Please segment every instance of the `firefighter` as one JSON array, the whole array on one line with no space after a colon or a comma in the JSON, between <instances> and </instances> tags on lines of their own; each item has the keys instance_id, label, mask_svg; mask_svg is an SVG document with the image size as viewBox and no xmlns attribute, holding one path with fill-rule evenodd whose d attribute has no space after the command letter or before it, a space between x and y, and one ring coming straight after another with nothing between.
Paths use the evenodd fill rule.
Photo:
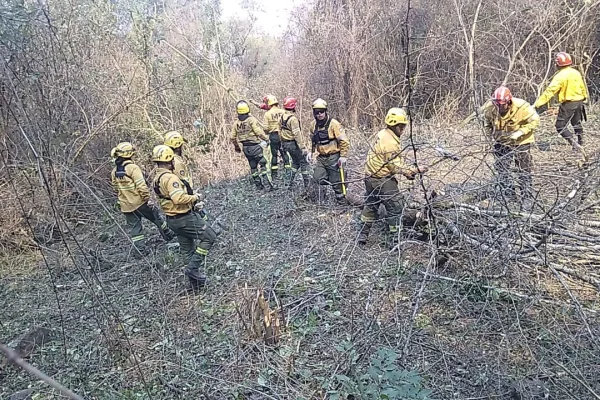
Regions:
<instances>
[{"instance_id":1,"label":"firefighter","mask_svg":"<svg viewBox=\"0 0 600 400\"><path fill-rule=\"evenodd\" d=\"M533 198L531 173L533 166L533 162L531 154L531 148L535 141L534 132L539 124L539 117L533 106L524 100L513 97L508 87L501 86L494 91L492 98L484 104L482 109L483 123L486 132L494 141L495 170L498 175L501 190L510 198L516 198L514 183L510 173L510 167L514 159L517 170L517 178L520 188L521 202L528 204Z\"/></svg>"},{"instance_id":2,"label":"firefighter","mask_svg":"<svg viewBox=\"0 0 600 400\"><path fill-rule=\"evenodd\" d=\"M267 103L269 110L264 115L264 125L266 128L266 132L269 137L271 156L271 175L273 179L277 179L279 166L278 163L278 155L280 154L283 161L285 170L284 177L288 177L290 168L289 157L286 151L282 149L279 127L279 121L283 111L279 106L277 98L270 94L267 98Z\"/></svg>"},{"instance_id":3,"label":"firefighter","mask_svg":"<svg viewBox=\"0 0 600 400\"><path fill-rule=\"evenodd\" d=\"M314 101L312 105L314 120L311 125L312 145L312 150L307 157L309 162L312 161L312 153L316 150L318 154L313 175L315 183L318 187L318 192L319 202L324 202L326 190L323 185L332 185L335 193L335 197L338 204L348 204L345 194L345 187L342 187L341 180L340 168L344 168L347 160L350 144L342 126L337 120L330 117L327 111L327 103L323 99L319 98Z\"/></svg>"},{"instance_id":4,"label":"firefighter","mask_svg":"<svg viewBox=\"0 0 600 400\"><path fill-rule=\"evenodd\" d=\"M259 190L266 188L269 191L274 189L267 167L267 161L264 155L264 151L267 147L269 138L266 135L257 119L249 113L249 105L244 101L238 101L237 106L238 120L234 123L231 136L231 141L237 154L242 151L239 146L238 141L242 143L243 147L243 151L250 165L252 176L256 185ZM260 172L258 168L260 164Z\"/></svg>"},{"instance_id":5,"label":"firefighter","mask_svg":"<svg viewBox=\"0 0 600 400\"><path fill-rule=\"evenodd\" d=\"M262 110L267 111L269 110L269 106L267 104L269 95L265 96L264 96L262 100L262 103L260 103L254 100L250 100L250 103Z\"/></svg>"},{"instance_id":6,"label":"firefighter","mask_svg":"<svg viewBox=\"0 0 600 400\"><path fill-rule=\"evenodd\" d=\"M164 139L164 144L170 147L174 153L174 171L186 186L187 187L193 188L193 180L191 172L184 159L182 153L183 144L186 142L183 136L178 131L171 131L166 133Z\"/></svg>"},{"instance_id":7,"label":"firefighter","mask_svg":"<svg viewBox=\"0 0 600 400\"><path fill-rule=\"evenodd\" d=\"M589 97L586 85L582 74L571 65L573 64L572 57L567 53L563 52L559 52L556 56L555 60L558 71L553 77L549 85L539 98L535 101L534 106L537 111L549 102L554 95L558 95L558 100L560 105L555 125L557 131L572 147L575 152L581 152L583 143L583 128L581 122L586 120L584 104ZM567 126L570 122L577 137L577 143L573 139L573 135Z\"/></svg>"},{"instance_id":8,"label":"firefighter","mask_svg":"<svg viewBox=\"0 0 600 400\"><path fill-rule=\"evenodd\" d=\"M365 171L366 175L365 179L366 199L361 215L361 227L358 239L358 244L366 244L373 222L378 219L378 207L382 202L387 212L387 223L391 241L396 243L404 205L404 199L400 193L395 175L400 174L413 181L418 173L424 173L428 171L428 166L413 167L406 164L401 154L403 148L400 139L408 122L407 114L402 108L391 108L387 113L385 119L386 128L379 131L374 138L367 156Z\"/></svg>"},{"instance_id":9,"label":"firefighter","mask_svg":"<svg viewBox=\"0 0 600 400\"><path fill-rule=\"evenodd\" d=\"M188 264L184 272L189 281L192 288L196 290L205 284L207 279L203 271L207 255L217 236L213 229L203 220L197 210L203 209L202 195L198 193L188 194L184 184L174 170L174 151L167 145L158 145L153 149L152 161L156 163L157 168L154 181L154 190L158 197L160 206L166 215L169 228L176 234L180 245L180 249Z\"/></svg>"},{"instance_id":10,"label":"firefighter","mask_svg":"<svg viewBox=\"0 0 600 400\"><path fill-rule=\"evenodd\" d=\"M283 102L284 113L280 117L279 124L279 129L283 150L290 155L292 161L290 178L289 179L288 189L293 189L295 178L298 171L301 173L304 185L307 190L310 184L309 165L306 159L308 152L299 142L301 139L301 130L300 123L296 115L297 100L292 97L286 97Z\"/></svg>"},{"instance_id":11,"label":"firefighter","mask_svg":"<svg viewBox=\"0 0 600 400\"><path fill-rule=\"evenodd\" d=\"M161 235L165 241L169 241L173 239L175 235L168 227L166 222L161 217L156 207L152 206L148 203L150 199L150 193L140 167L133 163L131 159L135 152L131 143L127 142L122 142L112 149L111 156L114 160L116 166L111 173L111 179L113 187L118 194L118 202L120 209L123 213L130 231L130 236L133 243L138 250L135 254L146 254L149 250L145 245L145 237L143 233L143 228L142 219L145 218L157 226Z\"/></svg>"}]
</instances>

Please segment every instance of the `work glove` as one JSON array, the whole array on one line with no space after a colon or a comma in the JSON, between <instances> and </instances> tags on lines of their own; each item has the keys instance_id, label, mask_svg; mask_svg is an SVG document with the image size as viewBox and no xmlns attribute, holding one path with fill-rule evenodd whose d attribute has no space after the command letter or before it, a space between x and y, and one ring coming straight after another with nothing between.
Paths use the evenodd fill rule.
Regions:
<instances>
[{"instance_id":1,"label":"work glove","mask_svg":"<svg viewBox=\"0 0 600 400\"><path fill-rule=\"evenodd\" d=\"M114 204L114 206L113 206L116 211L121 211L120 201L117 200Z\"/></svg>"},{"instance_id":2,"label":"work glove","mask_svg":"<svg viewBox=\"0 0 600 400\"><path fill-rule=\"evenodd\" d=\"M204 209L205 205L206 204L202 201L199 201L194 204L194 210L196 211L200 211Z\"/></svg>"},{"instance_id":3,"label":"work glove","mask_svg":"<svg viewBox=\"0 0 600 400\"><path fill-rule=\"evenodd\" d=\"M344 167L347 161L347 158L345 157L341 157L339 158L337 163L338 167Z\"/></svg>"},{"instance_id":4,"label":"work glove","mask_svg":"<svg viewBox=\"0 0 600 400\"><path fill-rule=\"evenodd\" d=\"M312 153L311 152L307 152L305 156L306 160L308 163L312 163L313 159Z\"/></svg>"},{"instance_id":5,"label":"work glove","mask_svg":"<svg viewBox=\"0 0 600 400\"><path fill-rule=\"evenodd\" d=\"M259 145L264 149L267 148L268 145L267 142L263 141L261 141Z\"/></svg>"},{"instance_id":6,"label":"work glove","mask_svg":"<svg viewBox=\"0 0 600 400\"><path fill-rule=\"evenodd\" d=\"M510 140L516 141L517 140L525 134L520 130L517 131L513 132L508 136Z\"/></svg>"}]
</instances>

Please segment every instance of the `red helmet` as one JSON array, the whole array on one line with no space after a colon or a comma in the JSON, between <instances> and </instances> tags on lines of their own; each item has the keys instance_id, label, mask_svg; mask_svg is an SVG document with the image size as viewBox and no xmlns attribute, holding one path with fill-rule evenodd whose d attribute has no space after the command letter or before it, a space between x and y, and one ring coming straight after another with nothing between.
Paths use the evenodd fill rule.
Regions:
<instances>
[{"instance_id":1,"label":"red helmet","mask_svg":"<svg viewBox=\"0 0 600 400\"><path fill-rule=\"evenodd\" d=\"M562 67L572 65L573 61L571 55L565 52L559 52L556 56L555 62L556 61L556 66Z\"/></svg>"},{"instance_id":2,"label":"red helmet","mask_svg":"<svg viewBox=\"0 0 600 400\"><path fill-rule=\"evenodd\" d=\"M494 91L492 99L493 102L498 105L501 104L506 104L512 100L512 95L510 91L507 87L503 86L500 86Z\"/></svg>"},{"instance_id":3,"label":"red helmet","mask_svg":"<svg viewBox=\"0 0 600 400\"><path fill-rule=\"evenodd\" d=\"M284 109L289 110L293 110L295 109L297 105L297 101L295 98L291 97L286 97L283 102L283 105Z\"/></svg>"}]
</instances>

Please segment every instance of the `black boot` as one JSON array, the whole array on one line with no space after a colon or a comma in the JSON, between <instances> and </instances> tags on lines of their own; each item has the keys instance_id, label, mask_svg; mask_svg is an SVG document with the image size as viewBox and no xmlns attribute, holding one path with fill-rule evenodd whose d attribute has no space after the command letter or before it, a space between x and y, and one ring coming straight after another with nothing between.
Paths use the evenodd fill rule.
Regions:
<instances>
[{"instance_id":1,"label":"black boot","mask_svg":"<svg viewBox=\"0 0 600 400\"><path fill-rule=\"evenodd\" d=\"M188 278L192 290L196 291L206 285L207 279L206 275L202 271L202 267L204 264L205 258L206 257L197 253L194 253L191 258L188 265L184 271L184 275Z\"/></svg>"},{"instance_id":2,"label":"black boot","mask_svg":"<svg viewBox=\"0 0 600 400\"><path fill-rule=\"evenodd\" d=\"M253 179L258 190L263 190L264 188L263 184L262 184L260 176L256 175L257 176L253 176Z\"/></svg>"}]
</instances>

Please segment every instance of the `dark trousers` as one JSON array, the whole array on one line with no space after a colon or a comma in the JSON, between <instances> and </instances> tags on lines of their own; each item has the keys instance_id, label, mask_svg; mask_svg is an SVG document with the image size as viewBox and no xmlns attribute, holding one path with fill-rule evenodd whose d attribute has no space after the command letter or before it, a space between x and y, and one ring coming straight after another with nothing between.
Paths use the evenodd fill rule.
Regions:
<instances>
[{"instance_id":1,"label":"dark trousers","mask_svg":"<svg viewBox=\"0 0 600 400\"><path fill-rule=\"evenodd\" d=\"M498 143L494 144L494 154L495 158L494 167L498 176L498 180L501 190L510 197L516 196L515 190L514 179L511 173L510 168L514 160L516 167L516 177L520 187L522 199L533 197L532 186L532 178L531 174L533 167L533 160L531 154L531 144L516 146L508 146Z\"/></svg>"},{"instance_id":2,"label":"dark trousers","mask_svg":"<svg viewBox=\"0 0 600 400\"><path fill-rule=\"evenodd\" d=\"M336 153L329 155L319 155L316 160L317 161L314 169L313 176L317 184L322 185L331 184L336 195L336 197L343 196L342 188L340 183L341 179L340 170L337 164L340 157L340 153Z\"/></svg>"},{"instance_id":3,"label":"dark trousers","mask_svg":"<svg viewBox=\"0 0 600 400\"><path fill-rule=\"evenodd\" d=\"M142 220L146 219L156 225L162 237L168 241L172 239L173 234L168 227L166 222L164 221L156 207L152 207L146 203L145 203L133 212L124 213L125 218L130 231L130 236L135 245L143 245L145 241L145 237L143 233L143 225Z\"/></svg>"},{"instance_id":4,"label":"dark trousers","mask_svg":"<svg viewBox=\"0 0 600 400\"><path fill-rule=\"evenodd\" d=\"M168 226L177 236L180 246L180 250L188 263L188 270L198 270L203 266L205 258L213 244L216 238L216 234L212 228L205 222L197 212L192 211L187 214L175 217L168 217L167 222Z\"/></svg>"},{"instance_id":5,"label":"dark trousers","mask_svg":"<svg viewBox=\"0 0 600 400\"><path fill-rule=\"evenodd\" d=\"M378 209L382 202L387 212L387 222L391 232L397 231L401 218L404 206L404 200L398 188L398 181L393 177L378 178L372 177L365 178L366 200L361 215L361 221L367 224L371 224L378 219Z\"/></svg>"},{"instance_id":6,"label":"dark trousers","mask_svg":"<svg viewBox=\"0 0 600 400\"><path fill-rule=\"evenodd\" d=\"M251 170L252 176L257 186L262 187L261 179L264 175L268 181L267 173L268 171L266 167L267 161L264 156L263 149L259 144L243 144L243 151L249 163ZM261 170L259 171L258 166L260 165Z\"/></svg>"},{"instance_id":7,"label":"dark trousers","mask_svg":"<svg viewBox=\"0 0 600 400\"><path fill-rule=\"evenodd\" d=\"M282 142L279 133L275 132L269 134L270 148L272 157L271 162L271 166L272 170L278 170L278 154L280 155L284 163L284 166L289 167L289 157L287 153L282 146Z\"/></svg>"},{"instance_id":8,"label":"dark trousers","mask_svg":"<svg viewBox=\"0 0 600 400\"><path fill-rule=\"evenodd\" d=\"M584 106L582 101L572 101L570 102L565 102L560 105L555 125L557 132L568 141L572 138L573 134L568 128L569 122L573 128L579 144L583 145L583 132L582 121L584 118Z\"/></svg>"}]
</instances>

